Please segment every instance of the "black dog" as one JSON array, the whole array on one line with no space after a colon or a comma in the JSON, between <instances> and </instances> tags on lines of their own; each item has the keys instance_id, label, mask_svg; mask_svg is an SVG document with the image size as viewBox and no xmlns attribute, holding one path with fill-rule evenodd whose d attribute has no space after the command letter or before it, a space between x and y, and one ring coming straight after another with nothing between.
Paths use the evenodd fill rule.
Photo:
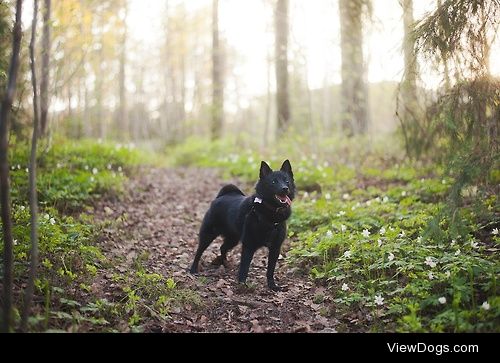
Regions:
<instances>
[{"instance_id":1,"label":"black dog","mask_svg":"<svg viewBox=\"0 0 500 363\"><path fill-rule=\"evenodd\" d=\"M286 220L291 216L291 204L295 194L295 188L293 174L290 163L287 159L283 164L280 171L272 171L268 164L262 161L260 169L260 178L256 186L256 193L247 198L242 191L233 185L226 185L220 191L204 217L200 230L198 248L190 272L197 273L201 256L206 249L217 236L224 236L224 242L220 248L221 255L214 260L212 264L227 266L227 253L241 241L242 245L241 259L238 277L238 281L242 283L246 281L250 265L254 254L258 248L266 246L269 250L267 272L267 282L270 289L278 292L281 288L274 282L274 271L280 252L281 246L286 236Z\"/></svg>"}]
</instances>

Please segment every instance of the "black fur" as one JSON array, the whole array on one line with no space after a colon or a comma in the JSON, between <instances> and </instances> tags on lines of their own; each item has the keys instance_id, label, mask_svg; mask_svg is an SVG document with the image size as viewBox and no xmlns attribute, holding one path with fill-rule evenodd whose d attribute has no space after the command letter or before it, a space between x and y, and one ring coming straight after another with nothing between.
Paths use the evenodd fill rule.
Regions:
<instances>
[{"instance_id":1,"label":"black fur","mask_svg":"<svg viewBox=\"0 0 500 363\"><path fill-rule=\"evenodd\" d=\"M256 250L262 247L268 247L269 251L267 271L267 281L269 288L275 291L281 290L274 281L274 271L280 252L281 246L286 236L286 221L291 215L291 202L295 195L295 187L292 169L289 161L286 160L279 171L274 171L263 161L260 168L260 178L256 186L256 193L251 196L247 197L235 185L226 185L221 189L205 215L200 230L198 248L190 272L197 273L199 268L199 262L203 253L217 236L223 236L224 242L220 248L221 254L213 263L218 265L222 264L227 265L227 253L241 241L242 245L241 261L237 280L242 283L246 282L251 261Z\"/></svg>"}]
</instances>

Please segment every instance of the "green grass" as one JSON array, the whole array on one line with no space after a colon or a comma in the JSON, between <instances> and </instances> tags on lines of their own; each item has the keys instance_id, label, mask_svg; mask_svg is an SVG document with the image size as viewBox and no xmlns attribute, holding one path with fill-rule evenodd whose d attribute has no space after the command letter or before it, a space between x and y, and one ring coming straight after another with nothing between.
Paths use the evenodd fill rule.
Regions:
<instances>
[{"instance_id":1,"label":"green grass","mask_svg":"<svg viewBox=\"0 0 500 363\"><path fill-rule=\"evenodd\" d=\"M31 331L115 331L119 321L128 321L130 330L140 330L144 317L151 314L150 309L158 308L157 316L166 316L170 307L190 298L189 293L176 286L174 281L161 276L153 276L144 270L127 273L119 285L124 297L123 302L112 302L94 295L92 285L97 275L112 271L113 263L104 256L96 241L102 230L107 224L120 222L96 222L93 217L93 202L102 197L119 196L123 191L127 178L140 164L159 165L163 159L156 154L144 151L129 145L91 141L65 141L59 140L47 148L41 146L38 158L39 234L40 263L36 283L34 313L29 322ZM17 143L10 149L12 210L14 243L15 303L14 311L17 325L22 301L21 287L27 276L30 248L30 217L28 197L28 182L27 163L29 152L28 144ZM133 309L126 308L133 302L132 292L141 298L137 301L141 308ZM142 291L146 287L158 294L154 296L145 295ZM3 253L3 236L0 230L0 253Z\"/></svg>"},{"instance_id":2,"label":"green grass","mask_svg":"<svg viewBox=\"0 0 500 363\"><path fill-rule=\"evenodd\" d=\"M497 284L500 268L498 253L500 238L492 232L500 223L498 196L470 187L463 192L465 206L449 216L447 198L454 181L437 165L412 164L406 160L399 150L394 141L342 140L330 139L316 146L322 153L317 153L303 140L290 140L275 147L258 151L250 140L229 141L225 140L212 144L199 139L192 140L167 152L173 165L193 165L221 168L227 175L237 176L252 184L256 180L261 157L277 168L286 157L291 160L299 193L289 225L289 237L293 241L288 261L292 266L297 266L318 283L328 288L330 301L327 312L342 322L341 330L420 332L500 332L500 301Z\"/></svg>"}]
</instances>

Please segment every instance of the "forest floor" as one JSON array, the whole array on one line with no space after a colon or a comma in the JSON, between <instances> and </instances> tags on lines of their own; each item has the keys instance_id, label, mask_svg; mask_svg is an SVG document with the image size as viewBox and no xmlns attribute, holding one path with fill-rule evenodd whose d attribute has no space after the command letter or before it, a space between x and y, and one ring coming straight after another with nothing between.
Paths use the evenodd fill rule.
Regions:
<instances>
[{"instance_id":1,"label":"forest floor","mask_svg":"<svg viewBox=\"0 0 500 363\"><path fill-rule=\"evenodd\" d=\"M153 318L159 314L152 312L152 319L142 318L142 330L149 332L335 332L339 321L322 315L322 306L316 297L323 295L324 288L287 266L284 259L289 247L289 240L285 242L275 276L279 284L285 287L287 291L273 292L267 288L265 274L267 250L259 250L252 263L248 280L249 287L243 288L237 284L236 274L239 263L240 246L229 254L230 268L215 268L209 264L217 255L221 240L217 239L207 250L202 258L200 275L192 276L187 270L191 263L197 246L198 229L205 212L222 185L232 182L241 186L249 194L253 186L233 180L222 180L216 170L190 167L169 169L143 168L131 178L122 197L114 200L101 200L95 209L98 221L111 220L117 221L104 229L100 241L100 247L108 259L113 262L112 269L101 270L92 286L94 294L110 301L117 301L124 292L112 276L137 269L138 262L147 273L155 273L174 280L179 288L189 290L199 296L198 304L185 303L174 307L165 319ZM125 321L122 327L115 327L121 331L128 330Z\"/></svg>"}]
</instances>

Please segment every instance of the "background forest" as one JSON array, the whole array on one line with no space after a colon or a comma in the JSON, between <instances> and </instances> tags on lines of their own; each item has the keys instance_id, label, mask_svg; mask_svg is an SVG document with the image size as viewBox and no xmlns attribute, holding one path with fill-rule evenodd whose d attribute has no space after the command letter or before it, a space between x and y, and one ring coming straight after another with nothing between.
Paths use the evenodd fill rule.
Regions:
<instances>
[{"instance_id":1,"label":"background forest","mask_svg":"<svg viewBox=\"0 0 500 363\"><path fill-rule=\"evenodd\" d=\"M187 0L0 0L0 200L2 209L0 322L3 331L129 332L189 331L500 332L500 299L498 295L500 223L499 202L500 38L500 0ZM256 281L264 277L265 253L251 270L256 282L243 291L236 283L234 270L205 268L201 276L194 278L185 271L195 251L198 229L204 212L222 184L234 182L251 194L262 159L277 168L285 158L292 162L298 191L277 276L289 289L273 295ZM233 265L237 269L238 253L233 252Z\"/></svg>"}]
</instances>

